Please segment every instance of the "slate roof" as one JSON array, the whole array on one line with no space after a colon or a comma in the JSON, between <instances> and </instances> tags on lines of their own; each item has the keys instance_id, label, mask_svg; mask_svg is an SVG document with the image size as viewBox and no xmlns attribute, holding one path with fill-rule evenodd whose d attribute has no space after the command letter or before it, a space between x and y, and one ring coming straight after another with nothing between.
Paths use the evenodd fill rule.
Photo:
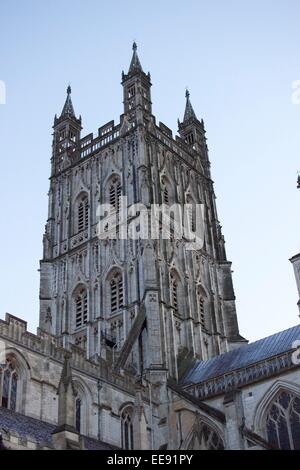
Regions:
<instances>
[{"instance_id":1,"label":"slate roof","mask_svg":"<svg viewBox=\"0 0 300 470\"><path fill-rule=\"evenodd\" d=\"M300 324L296 326L259 340L240 347L234 350L212 358L206 361L196 361L192 367L182 380L181 385L187 386L205 381L245 367L283 353L292 349L292 343L296 340L300 340Z\"/></svg>"},{"instance_id":2,"label":"slate roof","mask_svg":"<svg viewBox=\"0 0 300 470\"><path fill-rule=\"evenodd\" d=\"M110 450L119 449L115 446L109 445L101 441L88 437L83 437L86 451L87 450Z\"/></svg>"},{"instance_id":3,"label":"slate roof","mask_svg":"<svg viewBox=\"0 0 300 470\"><path fill-rule=\"evenodd\" d=\"M225 423L225 414L221 411L205 403L201 400L193 395L185 391L179 386L174 384L169 381L168 383L168 387L176 393L181 396L186 400L189 401L194 404L200 409L208 414L223 423Z\"/></svg>"},{"instance_id":4,"label":"slate roof","mask_svg":"<svg viewBox=\"0 0 300 470\"><path fill-rule=\"evenodd\" d=\"M18 413L12 411L5 408L0 407L0 431L4 430L4 437L5 435L5 431L13 432L18 434L20 438L25 438L27 437L32 439L39 443L39 444L44 443L47 445L52 446L52 437L51 432L55 429L55 425L50 424Z\"/></svg>"},{"instance_id":5,"label":"slate roof","mask_svg":"<svg viewBox=\"0 0 300 470\"><path fill-rule=\"evenodd\" d=\"M14 412L5 408L0 407L0 433L2 431L4 438L7 431L16 433L21 438L26 438L26 437L46 446L53 447L52 434L56 426L52 424ZM86 450L110 450L114 448L111 446L95 439L84 436L82 436Z\"/></svg>"}]
</instances>

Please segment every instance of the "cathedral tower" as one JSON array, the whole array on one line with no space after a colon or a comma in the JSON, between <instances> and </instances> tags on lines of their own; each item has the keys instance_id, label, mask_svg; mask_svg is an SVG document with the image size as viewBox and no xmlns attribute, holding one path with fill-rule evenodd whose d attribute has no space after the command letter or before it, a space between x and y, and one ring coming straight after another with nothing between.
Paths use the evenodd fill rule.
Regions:
<instances>
[{"instance_id":1,"label":"cathedral tower","mask_svg":"<svg viewBox=\"0 0 300 470\"><path fill-rule=\"evenodd\" d=\"M44 251L40 266L40 328L57 336L66 349L72 343L86 350L87 357L101 356L116 369L130 368L137 375L153 371L178 379L184 358L208 358L231 349L244 342L238 331L230 263L226 257L223 237L217 215L203 121L198 120L191 104L189 92L186 93L186 106L183 121L179 123L179 135L174 138L171 130L162 123L157 124L152 111L150 74L144 72L134 43L131 63L127 75L123 71L124 111L117 125L112 120L99 128L96 136L89 134L81 138L81 118L76 118L71 99L71 88L67 89L67 98L60 117L55 117L54 125L52 167L50 182L48 219L44 239ZM149 215L153 204L204 205L204 246L198 250L186 250L186 239L163 239L160 235L156 238L98 239L98 205L109 203L114 211L118 214L120 196L127 196L127 205L143 204ZM131 216L138 221L140 215L136 213ZM134 227L139 231L139 222Z\"/></svg>"}]
</instances>

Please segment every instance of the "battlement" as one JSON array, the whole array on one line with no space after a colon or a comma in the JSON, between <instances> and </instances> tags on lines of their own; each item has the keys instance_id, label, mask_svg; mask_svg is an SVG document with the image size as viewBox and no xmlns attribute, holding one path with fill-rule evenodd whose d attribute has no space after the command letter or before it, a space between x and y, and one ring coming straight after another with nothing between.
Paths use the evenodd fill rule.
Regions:
<instances>
[{"instance_id":1,"label":"battlement","mask_svg":"<svg viewBox=\"0 0 300 470\"><path fill-rule=\"evenodd\" d=\"M120 134L120 124L114 126L114 119L102 126L98 130L98 136L94 137L93 133L88 134L80 140L81 158L88 156L93 154L102 148L119 138Z\"/></svg>"},{"instance_id":2,"label":"battlement","mask_svg":"<svg viewBox=\"0 0 300 470\"><path fill-rule=\"evenodd\" d=\"M27 322L13 315L6 313L5 321L0 319L0 339L5 342L7 347L12 342L18 347L28 349L35 353L45 356L45 360L51 359L58 362L62 365L67 352L71 352L71 366L81 372L93 377L97 380L100 379L132 394L135 393L135 377L126 371L119 373L113 371L109 363L97 355L92 359L87 359L85 351L77 346L70 344L68 350L62 347L62 343L61 338L52 335L39 328L37 330L37 335L27 331Z\"/></svg>"},{"instance_id":3,"label":"battlement","mask_svg":"<svg viewBox=\"0 0 300 470\"><path fill-rule=\"evenodd\" d=\"M80 155L81 159L97 154L99 150L116 141L120 136L120 130L122 126L123 116L122 114L120 124L115 125L114 120L110 121L98 128L98 135L95 137L93 133L88 134L80 140ZM159 125L154 127L155 131L154 136L163 144L180 157L185 160L186 163L195 168L196 158L198 155L194 148L190 146L178 135L173 136L173 131L163 123L159 121Z\"/></svg>"}]
</instances>

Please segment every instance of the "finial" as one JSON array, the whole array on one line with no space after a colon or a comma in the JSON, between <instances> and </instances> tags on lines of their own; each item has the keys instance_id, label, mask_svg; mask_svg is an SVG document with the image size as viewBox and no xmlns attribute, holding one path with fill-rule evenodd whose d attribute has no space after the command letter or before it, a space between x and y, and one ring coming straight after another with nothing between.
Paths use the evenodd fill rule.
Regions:
<instances>
[{"instance_id":1,"label":"finial","mask_svg":"<svg viewBox=\"0 0 300 470\"><path fill-rule=\"evenodd\" d=\"M129 69L129 73L131 72L142 71L142 67L138 57L137 50L137 45L135 41L133 43L132 50L133 48L133 53Z\"/></svg>"},{"instance_id":2,"label":"finial","mask_svg":"<svg viewBox=\"0 0 300 470\"><path fill-rule=\"evenodd\" d=\"M61 116L66 116L71 117L69 116L75 117L75 114L74 109L72 104L71 93L71 86L69 82L67 89L67 95L64 106L62 111Z\"/></svg>"},{"instance_id":3,"label":"finial","mask_svg":"<svg viewBox=\"0 0 300 470\"><path fill-rule=\"evenodd\" d=\"M190 93L187 87L186 88L186 94L185 92L186 100L186 104L184 118L183 122L188 120L191 118L197 119L191 103L190 100Z\"/></svg>"}]
</instances>

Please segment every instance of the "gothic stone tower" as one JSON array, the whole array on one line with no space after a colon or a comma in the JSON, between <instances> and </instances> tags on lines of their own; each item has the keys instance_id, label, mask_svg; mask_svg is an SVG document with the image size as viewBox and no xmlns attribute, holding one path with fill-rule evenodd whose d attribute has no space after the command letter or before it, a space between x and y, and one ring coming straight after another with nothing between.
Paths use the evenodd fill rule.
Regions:
<instances>
[{"instance_id":1,"label":"gothic stone tower","mask_svg":"<svg viewBox=\"0 0 300 470\"><path fill-rule=\"evenodd\" d=\"M71 90L68 86L66 101L60 116L54 120L48 219L45 232L43 258L40 263L40 327L58 337L65 349L72 343L85 349L88 358L98 355L109 362L118 370L128 367L138 375L148 371L163 371L175 379L179 377L182 357L205 359L239 346L245 340L239 335L231 273L231 263L227 261L221 227L218 220L203 122L197 119L187 91L184 118L179 124L179 136L173 139L172 131L162 123L157 124L152 112L150 75L143 72L135 43L128 73L121 76L124 93L124 112L118 125L111 121L99 128L97 137L91 134L81 138L81 118L76 118L71 99ZM120 195L127 196L128 206L141 203L150 209L151 204L178 203L204 204L205 236L202 250L185 250L185 240L148 239L100 240L97 236L97 209L100 204L109 203L117 210Z\"/></svg>"}]
</instances>

